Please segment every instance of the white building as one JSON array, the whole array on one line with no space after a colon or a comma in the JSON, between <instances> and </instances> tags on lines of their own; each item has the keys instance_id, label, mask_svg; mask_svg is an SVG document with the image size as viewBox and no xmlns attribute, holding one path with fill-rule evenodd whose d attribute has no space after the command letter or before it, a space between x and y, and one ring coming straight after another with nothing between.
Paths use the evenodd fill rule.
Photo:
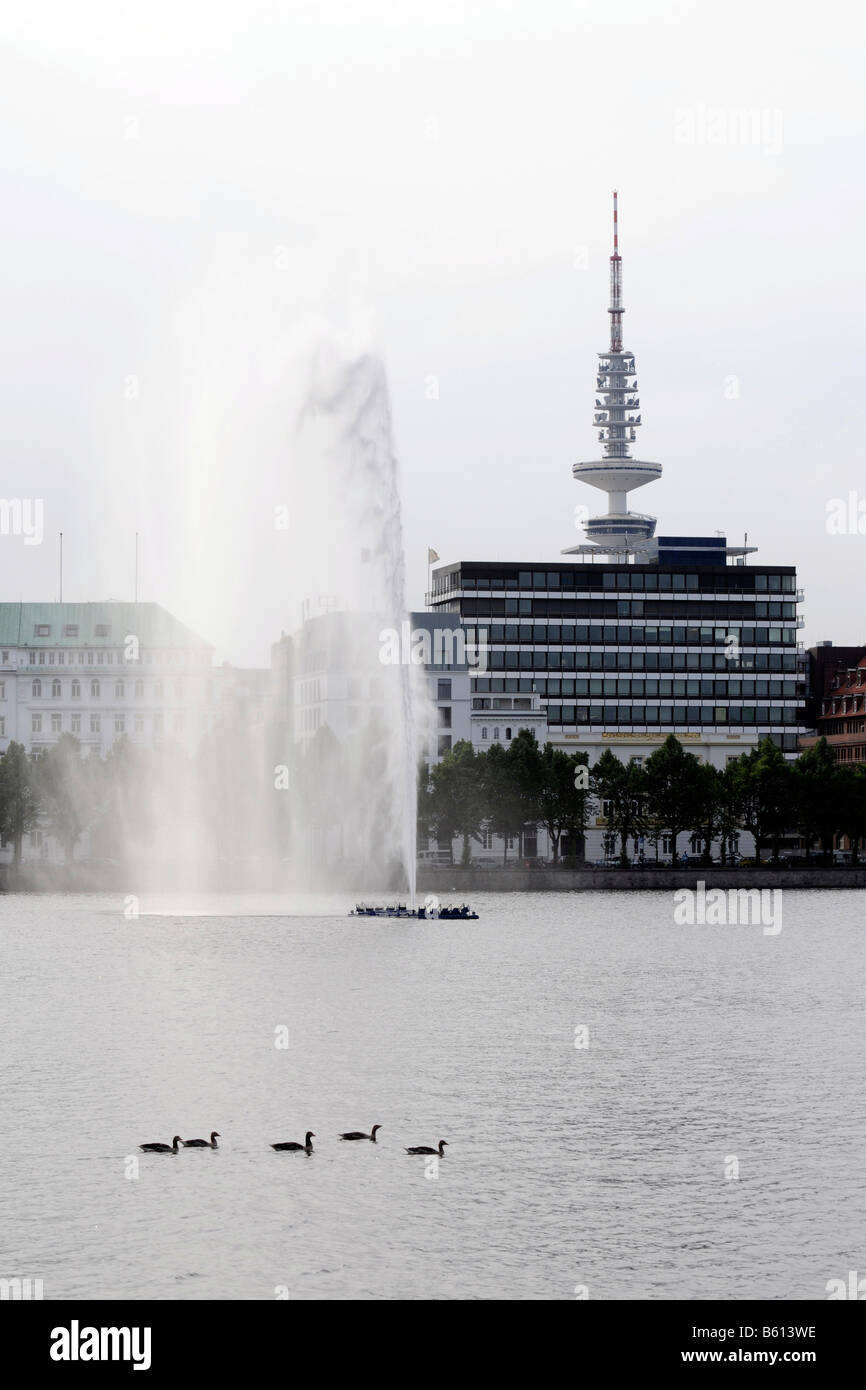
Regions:
<instances>
[{"instance_id":1,"label":"white building","mask_svg":"<svg viewBox=\"0 0 866 1390\"><path fill-rule=\"evenodd\" d=\"M149 745L169 737L192 752L211 723L218 694L212 662L212 648L156 603L1 603L0 608L0 754L15 740L33 754L51 746L64 733L76 736L85 751L103 755L122 737Z\"/></svg>"}]
</instances>

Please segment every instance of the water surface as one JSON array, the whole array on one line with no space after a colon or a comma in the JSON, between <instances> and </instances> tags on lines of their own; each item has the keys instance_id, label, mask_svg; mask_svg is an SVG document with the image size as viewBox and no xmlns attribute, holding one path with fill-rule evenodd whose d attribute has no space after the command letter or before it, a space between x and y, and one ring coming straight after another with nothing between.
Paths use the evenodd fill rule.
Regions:
<instances>
[{"instance_id":1,"label":"water surface","mask_svg":"<svg viewBox=\"0 0 866 1390\"><path fill-rule=\"evenodd\" d=\"M827 1281L866 1267L866 1002L866 935L857 891L785 891L783 931L770 937L757 926L676 926L671 893L478 894L478 923L349 921L344 899L291 904L306 915L290 917L277 899L143 900L141 917L127 921L118 897L0 896L2 987L0 1098L0 1277L42 1277L46 1298L573 1298L580 1285L594 1298L823 1298ZM212 1128L222 1133L221 1150L150 1156L138 1154L139 1142L206 1136ZM450 1144L436 1174L402 1149L442 1138ZM270 1142L302 1138L309 1127L317 1133L313 1156L273 1154ZM382 1124L378 1143L340 1144L339 1131Z\"/></svg>"}]
</instances>

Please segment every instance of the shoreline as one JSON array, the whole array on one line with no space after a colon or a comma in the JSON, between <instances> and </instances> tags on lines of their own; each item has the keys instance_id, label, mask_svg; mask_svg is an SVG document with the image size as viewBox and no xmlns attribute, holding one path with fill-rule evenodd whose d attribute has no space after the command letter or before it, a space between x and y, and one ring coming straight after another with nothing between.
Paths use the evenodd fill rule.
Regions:
<instances>
[{"instance_id":1,"label":"shoreline","mask_svg":"<svg viewBox=\"0 0 866 1390\"><path fill-rule=\"evenodd\" d=\"M666 891L682 888L694 888L696 882L703 882L708 887L735 888L866 889L866 866L806 866L774 868L768 865L735 867L694 865L680 868L598 868L564 869L485 868L456 866L426 867L418 874L418 893L464 893L472 891L512 892L543 891Z\"/></svg>"},{"instance_id":2,"label":"shoreline","mask_svg":"<svg viewBox=\"0 0 866 1390\"><path fill-rule=\"evenodd\" d=\"M738 867L694 864L676 868L525 868L521 866L420 866L417 879L417 897L421 902L426 894L466 899L470 893L634 891L670 891L703 883L709 888L866 889L866 866L796 866L747 865ZM301 887L279 873L232 877L216 873L203 881L201 875L187 876L175 864L160 874L152 867L91 866L81 865L13 869L7 865L0 866L0 894L115 893L126 895L159 892L240 893L316 893L314 887ZM327 893L363 894L389 900L406 897L405 889L332 881Z\"/></svg>"}]
</instances>

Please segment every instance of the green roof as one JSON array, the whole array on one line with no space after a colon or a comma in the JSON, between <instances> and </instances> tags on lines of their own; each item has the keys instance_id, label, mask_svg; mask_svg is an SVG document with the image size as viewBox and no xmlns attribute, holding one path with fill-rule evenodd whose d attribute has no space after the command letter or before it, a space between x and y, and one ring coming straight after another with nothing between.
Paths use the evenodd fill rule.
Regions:
<instances>
[{"instance_id":1,"label":"green roof","mask_svg":"<svg viewBox=\"0 0 866 1390\"><path fill-rule=\"evenodd\" d=\"M0 603L0 645L8 647L106 648L120 646L127 635L136 635L143 648L182 648L211 646L156 603L93 602L89 603Z\"/></svg>"}]
</instances>

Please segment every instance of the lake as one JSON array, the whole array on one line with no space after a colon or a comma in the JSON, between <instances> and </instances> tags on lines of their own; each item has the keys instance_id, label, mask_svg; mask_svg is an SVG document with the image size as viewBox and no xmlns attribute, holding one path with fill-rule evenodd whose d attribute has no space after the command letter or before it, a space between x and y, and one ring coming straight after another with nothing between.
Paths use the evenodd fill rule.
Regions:
<instances>
[{"instance_id":1,"label":"lake","mask_svg":"<svg viewBox=\"0 0 866 1390\"><path fill-rule=\"evenodd\" d=\"M142 899L140 917L126 919L122 897L1 896L2 1002L0 1277L43 1278L45 1299L325 1299L823 1298L827 1281L866 1268L866 935L857 891L784 891L784 927L773 936L756 926L677 926L671 892L474 894L479 922L352 921L347 899ZM218 1129L221 1149L146 1156L139 1143L206 1136ZM269 1143L302 1138L315 1130L314 1154L275 1154ZM377 1144L339 1142L340 1131L382 1125ZM439 1164L403 1152L441 1139L450 1144Z\"/></svg>"}]
</instances>

